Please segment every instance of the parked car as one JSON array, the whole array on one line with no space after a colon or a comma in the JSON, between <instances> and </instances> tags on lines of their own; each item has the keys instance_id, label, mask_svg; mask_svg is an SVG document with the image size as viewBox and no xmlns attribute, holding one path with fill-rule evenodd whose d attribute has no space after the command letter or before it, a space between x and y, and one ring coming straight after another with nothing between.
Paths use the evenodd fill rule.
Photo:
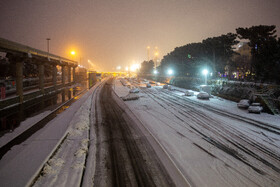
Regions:
<instances>
[{"instance_id":1,"label":"parked car","mask_svg":"<svg viewBox=\"0 0 280 187\"><path fill-rule=\"evenodd\" d=\"M248 109L249 113L256 113L260 114L263 109L263 108L260 103L252 103L251 107L250 105Z\"/></svg>"},{"instance_id":2,"label":"parked car","mask_svg":"<svg viewBox=\"0 0 280 187\"><path fill-rule=\"evenodd\" d=\"M147 88L151 88L151 84L147 83L146 86Z\"/></svg>"},{"instance_id":3,"label":"parked car","mask_svg":"<svg viewBox=\"0 0 280 187\"><path fill-rule=\"evenodd\" d=\"M237 107L240 108L244 109L248 109L248 108L250 105L250 101L246 99L244 99L240 100L237 104Z\"/></svg>"},{"instance_id":4,"label":"parked car","mask_svg":"<svg viewBox=\"0 0 280 187\"><path fill-rule=\"evenodd\" d=\"M138 88L134 88L130 90L129 93L139 93L140 90Z\"/></svg>"},{"instance_id":5,"label":"parked car","mask_svg":"<svg viewBox=\"0 0 280 187\"><path fill-rule=\"evenodd\" d=\"M185 94L187 96L194 96L194 92L192 91L186 91Z\"/></svg>"},{"instance_id":6,"label":"parked car","mask_svg":"<svg viewBox=\"0 0 280 187\"><path fill-rule=\"evenodd\" d=\"M168 89L168 85L163 85L163 89Z\"/></svg>"},{"instance_id":7,"label":"parked car","mask_svg":"<svg viewBox=\"0 0 280 187\"><path fill-rule=\"evenodd\" d=\"M201 92L197 94L197 98L200 99L209 99L210 97L210 95L206 92Z\"/></svg>"},{"instance_id":8,"label":"parked car","mask_svg":"<svg viewBox=\"0 0 280 187\"><path fill-rule=\"evenodd\" d=\"M168 85L168 90L173 91L175 90L174 87L173 87L170 85Z\"/></svg>"},{"instance_id":9,"label":"parked car","mask_svg":"<svg viewBox=\"0 0 280 187\"><path fill-rule=\"evenodd\" d=\"M151 83L147 80L145 78L142 82L144 83L142 84L147 84Z\"/></svg>"}]
</instances>

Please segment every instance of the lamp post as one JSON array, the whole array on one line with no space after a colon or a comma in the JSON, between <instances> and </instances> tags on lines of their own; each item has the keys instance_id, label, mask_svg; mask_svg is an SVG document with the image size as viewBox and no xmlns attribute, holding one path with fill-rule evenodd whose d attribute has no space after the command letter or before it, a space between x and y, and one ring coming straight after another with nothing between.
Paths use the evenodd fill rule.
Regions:
<instances>
[{"instance_id":1,"label":"lamp post","mask_svg":"<svg viewBox=\"0 0 280 187\"><path fill-rule=\"evenodd\" d=\"M74 58L76 53L75 51L71 51L71 54L73 58L72 59L74 62Z\"/></svg>"},{"instance_id":2,"label":"lamp post","mask_svg":"<svg viewBox=\"0 0 280 187\"><path fill-rule=\"evenodd\" d=\"M150 60L150 46L147 46L147 59L149 63Z\"/></svg>"},{"instance_id":3,"label":"lamp post","mask_svg":"<svg viewBox=\"0 0 280 187\"><path fill-rule=\"evenodd\" d=\"M171 76L172 74L173 76L173 70L172 69L168 69L167 72L167 74Z\"/></svg>"},{"instance_id":4,"label":"lamp post","mask_svg":"<svg viewBox=\"0 0 280 187\"><path fill-rule=\"evenodd\" d=\"M205 75L205 85L207 85L207 77L208 71L209 70L205 69L201 72Z\"/></svg>"},{"instance_id":5,"label":"lamp post","mask_svg":"<svg viewBox=\"0 0 280 187\"><path fill-rule=\"evenodd\" d=\"M154 55L155 55L155 71L157 71L157 67L158 55L159 55L158 51L156 51ZM157 46L156 49L157 50Z\"/></svg>"},{"instance_id":6,"label":"lamp post","mask_svg":"<svg viewBox=\"0 0 280 187\"><path fill-rule=\"evenodd\" d=\"M51 39L50 38L46 38L47 42L47 50L49 54L49 42Z\"/></svg>"}]
</instances>

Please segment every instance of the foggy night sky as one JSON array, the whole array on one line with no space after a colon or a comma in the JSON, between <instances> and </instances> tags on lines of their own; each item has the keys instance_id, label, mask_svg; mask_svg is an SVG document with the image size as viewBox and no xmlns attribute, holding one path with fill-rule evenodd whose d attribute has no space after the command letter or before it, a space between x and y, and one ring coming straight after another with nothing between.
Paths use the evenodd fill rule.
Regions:
<instances>
[{"instance_id":1,"label":"foggy night sky","mask_svg":"<svg viewBox=\"0 0 280 187\"><path fill-rule=\"evenodd\" d=\"M158 47L161 58L175 48L193 42L200 42L208 37L218 36L230 32L235 33L235 29L239 27L250 27L254 25L276 25L277 34L280 35L280 0L0 0L0 37L39 49L47 51L47 43L46 38L51 38L50 45L50 53L72 59L70 55L70 50L75 49L77 53L75 60L79 61L82 56L82 64L88 66L87 61L89 58L98 70L113 71L116 66L121 65L122 67L129 66L134 61L140 64L143 60L147 60L147 52L146 47L151 45L151 59L154 52L154 46Z\"/></svg>"}]
</instances>

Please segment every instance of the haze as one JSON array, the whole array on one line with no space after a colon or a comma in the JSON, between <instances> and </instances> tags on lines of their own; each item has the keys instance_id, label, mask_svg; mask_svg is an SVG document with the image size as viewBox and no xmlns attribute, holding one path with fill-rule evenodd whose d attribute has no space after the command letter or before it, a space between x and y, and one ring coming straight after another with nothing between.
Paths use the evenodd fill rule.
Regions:
<instances>
[{"instance_id":1,"label":"haze","mask_svg":"<svg viewBox=\"0 0 280 187\"><path fill-rule=\"evenodd\" d=\"M180 46L193 42L200 42L208 37L218 36L230 32L234 32L237 27L249 27L253 25L275 25L279 36L280 24L280 0L206 0L120 0L116 1L102 0L15 0L0 0L0 37L39 49L47 51L47 43L46 38L51 38L50 43L50 52L55 54L82 62L84 66L95 69L99 71L114 71L117 66L125 67L135 63L140 63L148 58L146 47L151 45L151 59L153 56L154 47L158 46L160 58L170 52L176 47ZM76 51L76 57L69 56L71 49Z\"/></svg>"}]
</instances>

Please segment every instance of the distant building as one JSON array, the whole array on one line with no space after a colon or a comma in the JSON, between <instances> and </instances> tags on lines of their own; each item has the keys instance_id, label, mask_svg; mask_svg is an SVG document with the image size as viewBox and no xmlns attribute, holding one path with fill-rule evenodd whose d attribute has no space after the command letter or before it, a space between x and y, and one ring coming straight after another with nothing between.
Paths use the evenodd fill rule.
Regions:
<instances>
[{"instance_id":1,"label":"distant building","mask_svg":"<svg viewBox=\"0 0 280 187\"><path fill-rule=\"evenodd\" d=\"M234 55L233 56L232 58L233 62L233 68L232 72L233 78L238 79L246 79L251 73L251 47L246 42L242 42L238 45L238 49L235 52L239 53Z\"/></svg>"}]
</instances>

